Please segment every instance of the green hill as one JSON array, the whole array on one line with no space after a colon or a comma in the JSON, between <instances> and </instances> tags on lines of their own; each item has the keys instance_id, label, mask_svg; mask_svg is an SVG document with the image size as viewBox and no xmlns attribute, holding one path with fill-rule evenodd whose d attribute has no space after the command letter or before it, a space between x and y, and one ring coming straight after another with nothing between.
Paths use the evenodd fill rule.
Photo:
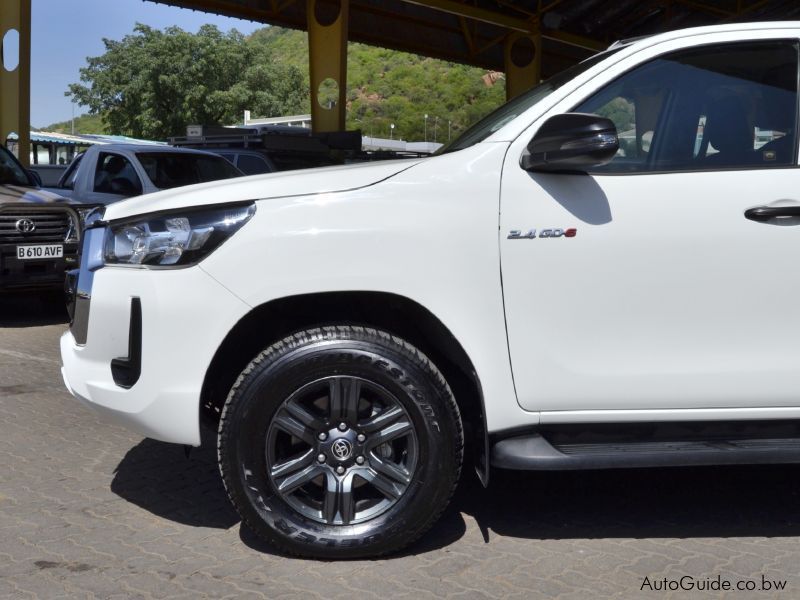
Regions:
<instances>
[{"instance_id":1,"label":"green hill","mask_svg":"<svg viewBox=\"0 0 800 600\"><path fill-rule=\"evenodd\" d=\"M448 120L453 137L504 101L505 93L503 81L489 88L483 81L485 70L415 55L350 42L348 49L347 113L346 124L348 129L361 129L364 134L379 137L389 137L389 125L395 123L394 137L414 141L422 141L425 135L425 113L429 116L427 123L427 140L448 141ZM268 27L252 33L249 42L267 44L275 61L298 68L308 81L307 33L275 27Z\"/></svg>"},{"instance_id":2,"label":"green hill","mask_svg":"<svg viewBox=\"0 0 800 600\"><path fill-rule=\"evenodd\" d=\"M75 118L74 123L74 134L105 134L109 133L101 115L96 115L84 114ZM41 130L46 131L67 134L72 133L72 121L70 120L44 126Z\"/></svg>"},{"instance_id":3,"label":"green hill","mask_svg":"<svg viewBox=\"0 0 800 600\"><path fill-rule=\"evenodd\" d=\"M349 43L346 129L361 129L364 135L390 138L390 124L395 123L393 138L414 141L425 140L426 121L423 115L427 114L427 137L428 141L448 142L448 121L451 137L455 136L505 100L505 92L502 80L490 88L483 82L484 70L448 62L356 43ZM308 40L306 32L266 26L252 34L244 43L265 45L274 63L297 68L303 75L308 90ZM85 114L75 118L75 134L119 134L104 122L102 115ZM49 125L44 130L66 133L73 131L70 120ZM309 98L299 112L310 112Z\"/></svg>"}]
</instances>

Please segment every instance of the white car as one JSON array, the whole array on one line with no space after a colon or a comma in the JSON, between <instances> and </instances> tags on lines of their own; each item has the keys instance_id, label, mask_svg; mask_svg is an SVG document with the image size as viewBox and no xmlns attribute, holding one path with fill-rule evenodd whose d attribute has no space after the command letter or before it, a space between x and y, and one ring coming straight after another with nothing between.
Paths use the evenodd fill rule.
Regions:
<instances>
[{"instance_id":1,"label":"white car","mask_svg":"<svg viewBox=\"0 0 800 600\"><path fill-rule=\"evenodd\" d=\"M62 339L63 372L68 388L80 400L110 418L154 439L198 446L202 420L216 426L221 473L232 502L252 529L287 553L321 557L373 556L397 550L421 536L442 513L459 478L466 446L484 483L490 468L564 469L800 462L800 269L800 178L797 128L799 23L764 23L683 30L618 44L504 105L435 157L250 177L182 188L117 203L94 215L85 237L71 330Z\"/></svg>"}]
</instances>

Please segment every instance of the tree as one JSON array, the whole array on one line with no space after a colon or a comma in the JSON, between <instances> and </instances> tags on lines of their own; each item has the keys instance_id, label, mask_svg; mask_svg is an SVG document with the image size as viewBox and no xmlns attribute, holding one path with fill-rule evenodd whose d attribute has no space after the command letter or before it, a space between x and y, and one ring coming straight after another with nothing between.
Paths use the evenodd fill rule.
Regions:
<instances>
[{"instance_id":1,"label":"tree","mask_svg":"<svg viewBox=\"0 0 800 600\"><path fill-rule=\"evenodd\" d=\"M379 137L390 137L390 123L397 125L392 136L406 140L420 141L426 138L430 141L447 142L449 132L454 139L458 134L505 101L505 88L503 80L490 87L484 81L485 70L407 53L356 43L348 43L346 124L348 129L361 129L364 134ZM279 63L288 66L294 66L303 72L304 80L308 85L308 50L306 33L272 26L261 29L252 34L250 41L265 45Z\"/></svg>"},{"instance_id":2,"label":"tree","mask_svg":"<svg viewBox=\"0 0 800 600\"><path fill-rule=\"evenodd\" d=\"M71 84L66 94L82 105L88 106L91 114L102 114L113 133L153 139L183 135L188 124L218 125L235 123L241 119L244 109L262 116L275 116L308 111L308 90L300 71L295 67L273 62L268 46L252 42L235 30L225 33L212 25L203 25L196 35L173 26L162 31L138 23L131 34L118 41L103 39L107 51L101 56L88 58L88 66L80 70L81 84Z\"/></svg>"}]
</instances>

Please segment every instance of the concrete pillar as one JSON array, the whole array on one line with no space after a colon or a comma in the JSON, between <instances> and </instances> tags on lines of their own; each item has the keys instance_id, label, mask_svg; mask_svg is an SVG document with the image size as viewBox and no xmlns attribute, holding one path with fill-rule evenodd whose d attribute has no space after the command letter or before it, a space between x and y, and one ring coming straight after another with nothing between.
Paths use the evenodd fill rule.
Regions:
<instances>
[{"instance_id":1,"label":"concrete pillar","mask_svg":"<svg viewBox=\"0 0 800 600\"><path fill-rule=\"evenodd\" d=\"M349 0L322 1L318 0L307 0L307 14L309 41L310 82L312 126L314 132L344 131L345 127L346 99L346 76Z\"/></svg>"},{"instance_id":2,"label":"concrete pillar","mask_svg":"<svg viewBox=\"0 0 800 600\"><path fill-rule=\"evenodd\" d=\"M18 156L23 165L28 166L30 153L30 57L31 35L31 0L0 0L0 43L4 50L0 52L0 123L0 142L4 143L10 133L16 133L18 137ZM19 62L9 71L5 68L13 53L8 51L18 41Z\"/></svg>"},{"instance_id":3,"label":"concrete pillar","mask_svg":"<svg viewBox=\"0 0 800 600\"><path fill-rule=\"evenodd\" d=\"M540 33L531 35L516 32L509 35L506 41L504 52L505 60L506 96L509 100L528 90L540 82L541 76L541 47L542 41Z\"/></svg>"}]
</instances>

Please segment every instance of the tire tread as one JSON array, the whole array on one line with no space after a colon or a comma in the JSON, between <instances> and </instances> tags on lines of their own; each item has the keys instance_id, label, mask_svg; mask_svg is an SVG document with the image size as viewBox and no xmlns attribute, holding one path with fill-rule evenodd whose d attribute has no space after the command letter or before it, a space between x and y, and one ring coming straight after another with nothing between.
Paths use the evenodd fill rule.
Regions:
<instances>
[{"instance_id":1,"label":"tire tread","mask_svg":"<svg viewBox=\"0 0 800 600\"><path fill-rule=\"evenodd\" d=\"M228 498L237 509L239 502L232 490L231 479L233 475L226 470L222 456L225 445L229 443L228 434L230 428L226 426L229 419L230 408L233 404L242 385L250 374L261 364L278 358L287 352L310 343L343 339L383 343L388 342L430 376L435 386L445 401L456 430L456 445L454 449L457 457L457 469L445 501L441 502L439 509L431 514L424 524L400 545L375 552L370 555L376 557L398 552L419 540L439 519L449 504L460 480L464 446L464 431L459 409L451 388L440 371L425 354L407 341L388 332L370 327L354 325L332 325L298 331L272 344L257 355L238 376L227 397L221 412L217 440L217 457L221 475ZM283 538L271 535L270 542L275 548L286 554L296 556L311 556L283 542ZM245 511L238 511L249 528L254 531L260 530L245 516Z\"/></svg>"}]
</instances>

